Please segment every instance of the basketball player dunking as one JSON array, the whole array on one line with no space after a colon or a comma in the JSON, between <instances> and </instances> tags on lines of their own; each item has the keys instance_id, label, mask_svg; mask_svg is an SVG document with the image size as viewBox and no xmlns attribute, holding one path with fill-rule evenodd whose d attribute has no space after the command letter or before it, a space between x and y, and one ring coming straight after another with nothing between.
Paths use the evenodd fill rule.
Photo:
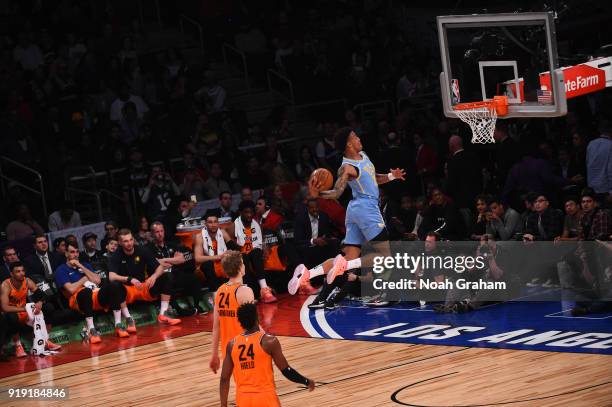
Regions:
<instances>
[{"instance_id":1,"label":"basketball player dunking","mask_svg":"<svg viewBox=\"0 0 612 407\"><path fill-rule=\"evenodd\" d=\"M346 227L346 235L343 241L343 248L344 256L340 255L333 259L329 259L309 271L303 264L297 267L288 285L289 293L295 294L300 286L307 286L311 278L327 273L327 281L330 285L338 275L342 275L348 269L353 269L361 267L361 244L370 241L388 241L388 236L384 221L379 206L379 186L396 179L405 180L405 171L401 169L393 169L387 174L377 174L373 164L364 152L360 139L355 132L346 127L339 130L336 135L335 142L336 148L343 149L343 160L338 172L337 180L332 190L320 191L320 185L314 177L309 180L309 189L311 196L329 199L337 199L342 195L348 183L352 191L352 199L348 204L345 223ZM354 281L357 277L352 274L348 276L349 281Z\"/></svg>"},{"instance_id":2,"label":"basketball player dunking","mask_svg":"<svg viewBox=\"0 0 612 407\"><path fill-rule=\"evenodd\" d=\"M254 301L254 295L252 290L248 286L243 284L243 277L245 273L245 268L240 251L229 251L226 252L221 262L225 274L229 277L229 281L219 287L215 296L214 303L213 329L212 340L212 353L209 365L213 372L216 373L220 366L220 360L218 355L219 349L221 343L222 358L224 358L227 344L230 340L243 331L237 319L237 311L239 306L245 303Z\"/></svg>"},{"instance_id":3,"label":"basketball player dunking","mask_svg":"<svg viewBox=\"0 0 612 407\"><path fill-rule=\"evenodd\" d=\"M220 398L222 407L227 407L230 382L230 378L233 374L236 387L236 407L270 407L281 406L276 392L272 361L288 380L305 385L310 391L314 390L315 382L303 376L290 367L282 351L280 343L277 338L262 331L259 327L256 305L252 303L245 303L238 308L237 317L244 331L228 343L222 369L220 381Z\"/></svg>"}]
</instances>

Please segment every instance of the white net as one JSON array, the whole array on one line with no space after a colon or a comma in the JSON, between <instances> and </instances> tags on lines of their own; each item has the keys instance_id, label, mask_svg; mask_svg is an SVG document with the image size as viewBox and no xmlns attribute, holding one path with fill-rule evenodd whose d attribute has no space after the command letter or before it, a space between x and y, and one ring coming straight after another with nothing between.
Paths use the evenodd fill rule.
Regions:
<instances>
[{"instance_id":1,"label":"white net","mask_svg":"<svg viewBox=\"0 0 612 407\"><path fill-rule=\"evenodd\" d=\"M469 125L473 133L472 143L479 143L483 144L488 143L494 143L494 139L493 135L497 118L497 113L495 108L490 108L486 106L470 109L458 109L454 111L460 119Z\"/></svg>"}]
</instances>

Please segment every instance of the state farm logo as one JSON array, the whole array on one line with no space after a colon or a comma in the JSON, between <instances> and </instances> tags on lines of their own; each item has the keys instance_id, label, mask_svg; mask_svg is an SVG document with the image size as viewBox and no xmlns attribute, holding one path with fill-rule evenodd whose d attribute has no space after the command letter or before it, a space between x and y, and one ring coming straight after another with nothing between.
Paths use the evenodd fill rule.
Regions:
<instances>
[{"instance_id":1,"label":"state farm logo","mask_svg":"<svg viewBox=\"0 0 612 407\"><path fill-rule=\"evenodd\" d=\"M565 84L565 88L566 92L575 91L582 89L589 88L595 86L600 83L600 79L599 75L594 75L586 77L583 77L579 75L574 79L568 79Z\"/></svg>"}]
</instances>

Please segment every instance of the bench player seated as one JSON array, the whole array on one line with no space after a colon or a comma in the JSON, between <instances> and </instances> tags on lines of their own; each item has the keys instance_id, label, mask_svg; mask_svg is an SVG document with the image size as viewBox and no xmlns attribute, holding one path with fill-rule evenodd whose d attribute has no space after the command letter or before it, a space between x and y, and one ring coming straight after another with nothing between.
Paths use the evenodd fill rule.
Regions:
<instances>
[{"instance_id":1,"label":"bench player seated","mask_svg":"<svg viewBox=\"0 0 612 407\"><path fill-rule=\"evenodd\" d=\"M315 382L303 376L290 367L282 351L280 343L276 337L266 333L259 328L257 309L254 303L245 303L238 308L237 315L240 324L244 331L231 340L227 345L226 354L223 364L220 381L220 391L221 407L227 407L230 382L232 374L236 385L236 407L251 407L264 406L268 407L281 406L276 391L272 361L288 380L305 385L310 391L314 390Z\"/></svg>"},{"instance_id":2,"label":"bench player seated","mask_svg":"<svg viewBox=\"0 0 612 407\"><path fill-rule=\"evenodd\" d=\"M18 262L9 263L10 277L1 283L0 290L0 299L1 311L6 313L5 317L12 326L33 326L34 319L29 316L26 310L27 296L29 290L31 293L31 300L35 302L33 313L35 315L43 314L42 310L46 295L37 286L33 281L25 276L26 273L24 263ZM19 358L27 356L23 346L20 341L19 332L13 336L16 356ZM57 351L62 347L48 340L46 340L45 349L51 351Z\"/></svg>"},{"instance_id":3,"label":"bench player seated","mask_svg":"<svg viewBox=\"0 0 612 407\"><path fill-rule=\"evenodd\" d=\"M159 323L169 325L176 325L180 323L180 319L171 318L166 315L171 298L173 287L172 273L164 272L163 266L158 262L150 251L143 247L136 246L132 233L129 229L121 229L118 233L119 247L109 259L109 278L111 282L117 281L125 285L127 292L126 302L130 304L136 301L142 301L151 302L161 299L160 312L157 319Z\"/></svg>"},{"instance_id":4,"label":"bench player seated","mask_svg":"<svg viewBox=\"0 0 612 407\"><path fill-rule=\"evenodd\" d=\"M66 263L58 267L55 273L55 280L57 286L68 300L70 308L84 315L87 326L87 332L90 344L96 344L101 342L100 334L94 326L93 311L107 311L111 309L113 313L115 326L115 332L118 337L123 338L129 337L129 333L137 333L134 321L130 316L126 318L127 328L122 324L122 308L126 309L125 313L129 315L125 301L127 292L125 287L120 282L102 282L100 276L94 272L92 266L88 263L80 263L79 258L79 249L71 243L68 243L66 251Z\"/></svg>"}]
</instances>

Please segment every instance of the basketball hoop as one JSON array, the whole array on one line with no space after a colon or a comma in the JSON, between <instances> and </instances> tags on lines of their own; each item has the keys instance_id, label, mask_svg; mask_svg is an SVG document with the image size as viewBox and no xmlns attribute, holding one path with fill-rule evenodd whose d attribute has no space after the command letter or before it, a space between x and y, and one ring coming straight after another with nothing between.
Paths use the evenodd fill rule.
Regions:
<instances>
[{"instance_id":1,"label":"basketball hoop","mask_svg":"<svg viewBox=\"0 0 612 407\"><path fill-rule=\"evenodd\" d=\"M455 104L453 108L456 114L461 120L469 125L473 132L472 143L479 143L483 144L490 143L494 143L494 133L496 121L498 116L505 116L508 111L508 102L506 96L494 96L493 100L477 102Z\"/></svg>"}]
</instances>

